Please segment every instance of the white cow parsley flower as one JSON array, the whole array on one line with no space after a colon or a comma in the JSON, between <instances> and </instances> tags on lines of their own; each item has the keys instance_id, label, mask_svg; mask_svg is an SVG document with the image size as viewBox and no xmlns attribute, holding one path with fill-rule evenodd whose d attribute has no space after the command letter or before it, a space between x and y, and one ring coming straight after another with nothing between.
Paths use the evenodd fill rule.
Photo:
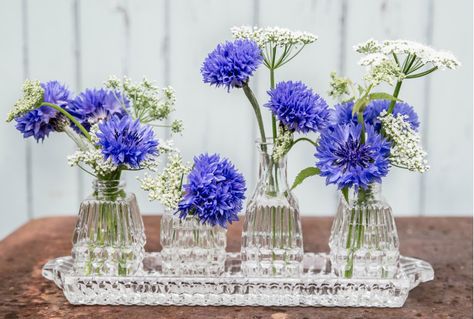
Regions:
<instances>
[{"instance_id":1,"label":"white cow parsley flower","mask_svg":"<svg viewBox=\"0 0 474 319\"><path fill-rule=\"evenodd\" d=\"M317 36L308 32L294 31L285 28L275 27L269 27L261 28L248 26L234 27L231 28L232 35L236 39L249 39L255 41L259 46L263 48L268 45L284 47L290 45L306 45L315 42L318 38Z\"/></svg>"},{"instance_id":2,"label":"white cow parsley flower","mask_svg":"<svg viewBox=\"0 0 474 319\"><path fill-rule=\"evenodd\" d=\"M23 96L15 102L13 109L8 113L6 122L9 122L16 118L21 116L39 107L43 101L44 95L44 90L41 86L40 81L32 80L26 79L23 84Z\"/></svg>"},{"instance_id":3,"label":"white cow parsley flower","mask_svg":"<svg viewBox=\"0 0 474 319\"><path fill-rule=\"evenodd\" d=\"M395 61L380 53L372 53L363 57L358 63L363 66L367 66L367 73L364 78L369 84L376 86L383 82L385 82L391 85L398 81L403 79L405 76L400 68Z\"/></svg>"},{"instance_id":4,"label":"white cow parsley flower","mask_svg":"<svg viewBox=\"0 0 474 319\"><path fill-rule=\"evenodd\" d=\"M286 155L291 148L293 144L293 133L290 131L284 129L280 129L279 131L279 135L277 137L272 154L272 157L274 161L278 161Z\"/></svg>"},{"instance_id":5,"label":"white cow parsley flower","mask_svg":"<svg viewBox=\"0 0 474 319\"><path fill-rule=\"evenodd\" d=\"M148 191L148 197L150 201L156 200L158 201L167 208L171 210L176 210L183 194L182 184L185 177L191 170L191 164L187 163L184 163L180 154L174 154L169 157L169 161L162 173L159 174L155 177L148 175L139 180L141 183L141 188L146 191Z\"/></svg>"},{"instance_id":6,"label":"white cow parsley flower","mask_svg":"<svg viewBox=\"0 0 474 319\"><path fill-rule=\"evenodd\" d=\"M123 92L130 101L134 117L139 119L143 123L149 123L153 121L161 121L167 119L171 113L175 110L174 106L176 101L175 90L171 87L166 87L161 89L152 82L144 78L141 82L133 83L130 78L126 77L121 80L115 77L112 77L104 83L106 87Z\"/></svg>"},{"instance_id":7,"label":"white cow parsley flower","mask_svg":"<svg viewBox=\"0 0 474 319\"><path fill-rule=\"evenodd\" d=\"M341 77L336 74L336 72L331 72L330 77L331 77L330 86L330 91L329 89L328 95L338 100L343 100L344 95L345 96L350 96L352 93L353 82L348 78L346 77Z\"/></svg>"},{"instance_id":8,"label":"white cow parsley flower","mask_svg":"<svg viewBox=\"0 0 474 319\"><path fill-rule=\"evenodd\" d=\"M421 173L426 172L429 168L428 162L425 158L427 154L420 145L420 137L418 133L412 129L410 124L407 120L408 116L399 114L395 116L384 111L380 114L379 118L382 124L382 128L385 135L391 142L390 160L391 164L398 167L405 168L411 171L416 171Z\"/></svg>"},{"instance_id":9,"label":"white cow parsley flower","mask_svg":"<svg viewBox=\"0 0 474 319\"><path fill-rule=\"evenodd\" d=\"M424 65L430 64L440 69L455 69L461 65L460 63L452 53L445 51L436 50L428 46L413 41L405 40L386 40L381 43L372 39L370 39L365 42L358 44L354 47L355 51L365 55L377 54L382 54L389 57L406 55L416 56L416 60L412 63L418 70ZM359 64L362 64L363 57Z\"/></svg>"},{"instance_id":10,"label":"white cow parsley flower","mask_svg":"<svg viewBox=\"0 0 474 319\"><path fill-rule=\"evenodd\" d=\"M104 159L103 155L99 149L91 149L86 151L78 150L72 155L68 157L68 162L70 166L80 166L83 164L85 164L92 168L96 176L104 176L114 172L119 168L114 164L110 158L106 160Z\"/></svg>"},{"instance_id":11,"label":"white cow parsley flower","mask_svg":"<svg viewBox=\"0 0 474 319\"><path fill-rule=\"evenodd\" d=\"M232 27L231 30L234 39L242 39L253 40L260 46L264 60L264 65L268 68L274 70L285 64L299 54L305 45L315 42L318 37L308 32L292 31L288 29L277 27L268 27L262 28L246 26L242 26L240 27Z\"/></svg>"}]
</instances>

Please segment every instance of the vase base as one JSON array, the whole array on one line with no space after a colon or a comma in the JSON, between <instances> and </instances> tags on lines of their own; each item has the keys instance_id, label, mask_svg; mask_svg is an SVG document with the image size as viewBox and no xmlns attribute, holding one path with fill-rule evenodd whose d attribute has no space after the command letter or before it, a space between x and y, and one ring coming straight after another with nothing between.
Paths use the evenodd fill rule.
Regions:
<instances>
[{"instance_id":1,"label":"vase base","mask_svg":"<svg viewBox=\"0 0 474 319\"><path fill-rule=\"evenodd\" d=\"M231 306L316 306L339 307L402 307L411 289L422 283L433 279L434 275L431 265L425 261L408 257L400 257L400 264L396 277L388 279L367 278L363 280L359 279L347 279L336 276L332 270L329 255L323 254L305 253L303 260L303 272L300 276L290 277L248 277L242 274L240 254L226 253L225 272L218 276L172 276L163 274L161 253L146 253L143 263L143 270L132 276L121 277L103 276L83 276L74 274L71 257L62 257L49 261L43 268L43 276L55 282L63 291L68 301L73 304L98 305L177 305L190 306L194 305Z\"/></svg>"}]
</instances>

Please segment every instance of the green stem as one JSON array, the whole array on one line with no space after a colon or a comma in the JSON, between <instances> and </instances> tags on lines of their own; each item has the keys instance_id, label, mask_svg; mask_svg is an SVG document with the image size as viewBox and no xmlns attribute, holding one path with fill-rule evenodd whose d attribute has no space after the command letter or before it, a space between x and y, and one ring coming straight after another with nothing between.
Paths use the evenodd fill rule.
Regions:
<instances>
[{"instance_id":1,"label":"green stem","mask_svg":"<svg viewBox=\"0 0 474 319\"><path fill-rule=\"evenodd\" d=\"M72 115L68 112L59 106L58 105L46 102L44 102L39 106L48 106L56 110L64 115L79 128L79 129L90 142L91 138L88 132Z\"/></svg>"},{"instance_id":2,"label":"green stem","mask_svg":"<svg viewBox=\"0 0 474 319\"><path fill-rule=\"evenodd\" d=\"M307 141L308 142L312 145L316 147L317 145L317 143L306 137L301 137L293 141L292 146L291 144L290 149L296 144L299 142L303 141Z\"/></svg>"},{"instance_id":3,"label":"green stem","mask_svg":"<svg viewBox=\"0 0 474 319\"><path fill-rule=\"evenodd\" d=\"M274 141L276 140L277 136L277 129L276 118L274 114L272 113L271 117L272 121L272 130ZM270 88L273 89L274 89L275 85L275 80L274 69L272 68L270 68ZM274 56L273 59L274 61Z\"/></svg>"},{"instance_id":4,"label":"green stem","mask_svg":"<svg viewBox=\"0 0 474 319\"><path fill-rule=\"evenodd\" d=\"M255 113L260 133L261 140L262 144L266 143L266 138L263 121L259 105L257 100L253 92L250 88L247 83L242 86L244 92L253 108ZM266 152L266 145L265 145L263 151Z\"/></svg>"},{"instance_id":5,"label":"green stem","mask_svg":"<svg viewBox=\"0 0 474 319\"><path fill-rule=\"evenodd\" d=\"M394 90L394 93L391 95L395 98L399 98L398 97L402 84L402 80L398 80ZM395 99L390 102L390 104L387 113L390 114L392 113L396 102L396 100Z\"/></svg>"},{"instance_id":6,"label":"green stem","mask_svg":"<svg viewBox=\"0 0 474 319\"><path fill-rule=\"evenodd\" d=\"M427 75L437 70L438 68L439 67L434 67L430 69L420 73L407 76L406 79L410 79L422 77Z\"/></svg>"}]
</instances>

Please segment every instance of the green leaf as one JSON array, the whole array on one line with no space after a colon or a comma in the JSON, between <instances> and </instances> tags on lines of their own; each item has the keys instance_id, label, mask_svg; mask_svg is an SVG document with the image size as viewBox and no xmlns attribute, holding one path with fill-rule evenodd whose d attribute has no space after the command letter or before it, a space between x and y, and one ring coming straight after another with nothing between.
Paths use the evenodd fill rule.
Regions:
<instances>
[{"instance_id":1,"label":"green leaf","mask_svg":"<svg viewBox=\"0 0 474 319\"><path fill-rule=\"evenodd\" d=\"M372 100L382 100L399 101L403 101L387 93L381 92L376 92L378 93L373 93L369 94L369 99Z\"/></svg>"},{"instance_id":2,"label":"green leaf","mask_svg":"<svg viewBox=\"0 0 474 319\"><path fill-rule=\"evenodd\" d=\"M358 99L355 103L353 107L352 112L353 115L360 112L364 110L369 101L366 97L365 97Z\"/></svg>"},{"instance_id":3,"label":"green leaf","mask_svg":"<svg viewBox=\"0 0 474 319\"><path fill-rule=\"evenodd\" d=\"M291 190L295 189L298 185L302 183L306 178L316 175L318 175L321 173L320 172L319 168L313 167L307 167L298 173L291 188Z\"/></svg>"},{"instance_id":4,"label":"green leaf","mask_svg":"<svg viewBox=\"0 0 474 319\"><path fill-rule=\"evenodd\" d=\"M343 187L345 188L341 188L343 189L341 190L345 200L346 200L347 203L349 203L349 188L347 187Z\"/></svg>"}]
</instances>

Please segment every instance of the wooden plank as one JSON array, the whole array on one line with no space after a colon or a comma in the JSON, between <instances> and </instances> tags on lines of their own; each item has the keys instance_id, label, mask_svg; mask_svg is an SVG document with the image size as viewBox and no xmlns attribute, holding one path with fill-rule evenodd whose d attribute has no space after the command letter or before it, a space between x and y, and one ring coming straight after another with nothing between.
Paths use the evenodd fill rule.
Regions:
<instances>
[{"instance_id":1,"label":"wooden plank","mask_svg":"<svg viewBox=\"0 0 474 319\"><path fill-rule=\"evenodd\" d=\"M473 192L472 179L473 175L472 166L473 161L472 118L473 101L472 92L473 83L472 18L472 1L447 1L434 0L433 36L433 47L452 51L462 63L462 67L455 71L436 72L431 77L431 89L428 108L429 112L424 120L430 123L429 129L425 130L425 142L429 155L431 169L426 175L424 195L425 200L421 208L423 214L438 215L454 214L459 215L472 215L472 196Z\"/></svg>"},{"instance_id":2,"label":"wooden plank","mask_svg":"<svg viewBox=\"0 0 474 319\"><path fill-rule=\"evenodd\" d=\"M0 194L0 201L3 205L2 211L4 215L0 227L0 239L23 223L28 219L26 159L26 143L21 134L15 128L15 122L0 125L0 144L2 148L0 159L0 179L3 184ZM21 87L25 70L23 63L22 44L23 40L22 33L22 1L9 0L0 2L0 37L6 45L2 46L2 57L3 63L0 63L0 73L3 78L0 97L0 102L2 113L0 118L4 121L6 114L11 108L21 93Z\"/></svg>"},{"instance_id":3,"label":"wooden plank","mask_svg":"<svg viewBox=\"0 0 474 319\"><path fill-rule=\"evenodd\" d=\"M410 292L406 304L401 308L354 308L284 307L198 307L186 306L182 307L168 306L94 306L86 307L70 305L59 288L52 282L45 280L41 274L41 268L49 259L70 254L71 245L70 238L74 225L74 218L70 217L33 220L0 243L0 286L0 313L5 314L5 318L106 318L110 319L135 318L241 318L319 318L323 319L336 318L354 319L358 318L375 319L410 319L427 318L434 319L457 318L471 318L472 311L472 218L397 218L402 254L409 256L415 256L431 262L437 275L435 280L421 285ZM304 217L302 221L305 250L312 252L328 251L327 244L332 218ZM147 251L159 251L159 216L145 216L144 221L148 240ZM242 221L229 226L227 246L229 251L239 251ZM14 287L26 287L21 290Z\"/></svg>"}]
</instances>

